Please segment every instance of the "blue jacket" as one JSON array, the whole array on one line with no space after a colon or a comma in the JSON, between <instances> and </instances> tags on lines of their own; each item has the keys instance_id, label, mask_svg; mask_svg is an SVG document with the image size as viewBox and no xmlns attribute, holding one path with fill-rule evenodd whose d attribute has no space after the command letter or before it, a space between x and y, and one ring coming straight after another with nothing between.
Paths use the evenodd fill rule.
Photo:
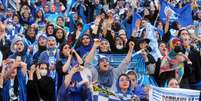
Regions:
<instances>
[{"instance_id":1,"label":"blue jacket","mask_svg":"<svg viewBox=\"0 0 201 101\"><path fill-rule=\"evenodd\" d=\"M18 69L17 72L18 85L19 89L19 98L20 100L18 101L26 101L26 78L22 72L21 69ZM9 96L10 82L11 84L10 80L6 80L4 84L3 91L3 101L10 101L9 98L10 100Z\"/></svg>"},{"instance_id":2,"label":"blue jacket","mask_svg":"<svg viewBox=\"0 0 201 101\"><path fill-rule=\"evenodd\" d=\"M142 87L138 85L132 90L133 94L137 95L139 98L144 98L145 95L143 87Z\"/></svg>"},{"instance_id":3,"label":"blue jacket","mask_svg":"<svg viewBox=\"0 0 201 101\"><path fill-rule=\"evenodd\" d=\"M75 86L73 87L67 87L67 89L64 85L64 83L62 84L58 95L58 101L87 101L85 100L90 101L92 101L91 94L91 92L89 88L88 88L84 85L79 85L77 82L81 81L81 75L80 77L79 73L75 73L77 74L73 75L72 79L73 79L74 82L75 80Z\"/></svg>"},{"instance_id":4,"label":"blue jacket","mask_svg":"<svg viewBox=\"0 0 201 101\"><path fill-rule=\"evenodd\" d=\"M30 55L25 52L27 51L22 52L24 53L17 53L19 52L13 53L13 54L9 56L9 58L14 59L16 59L17 56L21 56L21 60L27 64L27 66L28 70L30 66L31 68L32 60L32 59ZM25 50L26 50L26 49L25 48Z\"/></svg>"}]
</instances>

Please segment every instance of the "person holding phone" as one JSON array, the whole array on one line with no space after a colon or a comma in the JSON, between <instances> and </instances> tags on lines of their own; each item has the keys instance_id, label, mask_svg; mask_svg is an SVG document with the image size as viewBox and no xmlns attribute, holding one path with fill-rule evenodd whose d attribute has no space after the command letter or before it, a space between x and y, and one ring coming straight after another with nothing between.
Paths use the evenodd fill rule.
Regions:
<instances>
[{"instance_id":1,"label":"person holding phone","mask_svg":"<svg viewBox=\"0 0 201 101\"><path fill-rule=\"evenodd\" d=\"M21 60L19 57L14 60L15 59L8 59L4 61L3 69L4 67L5 69L4 77L3 92L2 90L3 97L3 101L26 101L26 78L27 64L25 62L21 61Z\"/></svg>"},{"instance_id":2,"label":"person holding phone","mask_svg":"<svg viewBox=\"0 0 201 101\"><path fill-rule=\"evenodd\" d=\"M50 77L48 77L49 67L48 63L42 62L41 63L35 64L32 65L30 70L29 73L29 79L26 86L27 88L27 101L41 101L39 100L46 101L55 101L55 85L54 80Z\"/></svg>"},{"instance_id":3,"label":"person holding phone","mask_svg":"<svg viewBox=\"0 0 201 101\"><path fill-rule=\"evenodd\" d=\"M7 58L12 59L21 59L19 60L27 64L28 70L29 68L30 67L32 62L32 58L31 58L30 54L27 53L28 48L26 44L24 43L24 39L22 37L19 36L15 37L11 44L11 48L10 46L12 52L14 53L12 54Z\"/></svg>"}]
</instances>

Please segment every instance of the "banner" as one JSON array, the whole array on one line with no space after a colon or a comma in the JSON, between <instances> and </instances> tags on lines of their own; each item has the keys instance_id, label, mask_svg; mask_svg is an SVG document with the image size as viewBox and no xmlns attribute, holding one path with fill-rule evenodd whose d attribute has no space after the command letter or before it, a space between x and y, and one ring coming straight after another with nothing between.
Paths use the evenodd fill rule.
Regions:
<instances>
[{"instance_id":1,"label":"banner","mask_svg":"<svg viewBox=\"0 0 201 101\"><path fill-rule=\"evenodd\" d=\"M184 7L180 8L176 8L169 4L165 1L164 0L160 0L161 7L160 9L160 13L159 11L160 15L160 19L164 22L162 23L165 23L167 12L167 11L171 11L172 13L170 17L170 21L172 22L173 21L178 21L181 25L183 27L187 27L185 26L191 25L193 24L192 13L192 9L190 3L186 4Z\"/></svg>"},{"instance_id":2,"label":"banner","mask_svg":"<svg viewBox=\"0 0 201 101\"><path fill-rule=\"evenodd\" d=\"M152 86L149 92L149 101L199 101L200 91L186 89L176 88L161 88Z\"/></svg>"},{"instance_id":3,"label":"banner","mask_svg":"<svg viewBox=\"0 0 201 101\"><path fill-rule=\"evenodd\" d=\"M109 90L103 89L101 88L95 85L94 84L92 88L93 90L93 101L122 101L112 92L107 91Z\"/></svg>"}]
</instances>

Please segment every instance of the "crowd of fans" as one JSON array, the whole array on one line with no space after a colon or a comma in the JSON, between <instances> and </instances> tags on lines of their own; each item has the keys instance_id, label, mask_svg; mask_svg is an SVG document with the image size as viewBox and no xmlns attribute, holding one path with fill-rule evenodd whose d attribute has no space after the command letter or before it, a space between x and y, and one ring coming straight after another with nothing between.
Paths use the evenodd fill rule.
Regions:
<instances>
[{"instance_id":1,"label":"crowd of fans","mask_svg":"<svg viewBox=\"0 0 201 101\"><path fill-rule=\"evenodd\" d=\"M177 21L169 21L172 14L170 10L166 12L166 20L164 23L159 15L161 1L157 0L35 0L16 0L14 6L8 2L1 0L0 3L0 85L0 100L5 101L93 101L93 93L91 85L95 85L101 88L114 93L122 101L148 101L149 97L148 95L150 86L181 88L201 90L201 6L199 0L164 0L176 8L181 8L190 3L193 13L185 16L192 16L193 20L193 25L183 26ZM124 59L119 62L117 66L112 64L109 56L115 54L123 55Z\"/></svg>"}]
</instances>

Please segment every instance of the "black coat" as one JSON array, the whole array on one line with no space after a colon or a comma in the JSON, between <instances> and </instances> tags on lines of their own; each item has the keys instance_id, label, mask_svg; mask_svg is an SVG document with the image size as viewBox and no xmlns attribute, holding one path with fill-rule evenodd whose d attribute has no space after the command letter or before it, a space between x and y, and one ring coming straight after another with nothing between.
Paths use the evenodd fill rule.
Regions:
<instances>
[{"instance_id":1,"label":"black coat","mask_svg":"<svg viewBox=\"0 0 201 101\"><path fill-rule=\"evenodd\" d=\"M10 47L10 41L8 40L1 40L0 38L0 51L1 51L3 55L3 59L9 58L7 57L11 54Z\"/></svg>"},{"instance_id":2,"label":"black coat","mask_svg":"<svg viewBox=\"0 0 201 101\"><path fill-rule=\"evenodd\" d=\"M43 99L43 101L55 101L55 85L53 79L50 77L43 77L39 80L29 80L27 84L27 101L40 101L40 99Z\"/></svg>"},{"instance_id":3,"label":"black coat","mask_svg":"<svg viewBox=\"0 0 201 101\"><path fill-rule=\"evenodd\" d=\"M190 51L188 57L191 61L192 63L192 73L190 75L189 80L190 78L190 83L193 84L198 82L201 81L201 58L200 54L197 50L192 47L191 46Z\"/></svg>"}]
</instances>

